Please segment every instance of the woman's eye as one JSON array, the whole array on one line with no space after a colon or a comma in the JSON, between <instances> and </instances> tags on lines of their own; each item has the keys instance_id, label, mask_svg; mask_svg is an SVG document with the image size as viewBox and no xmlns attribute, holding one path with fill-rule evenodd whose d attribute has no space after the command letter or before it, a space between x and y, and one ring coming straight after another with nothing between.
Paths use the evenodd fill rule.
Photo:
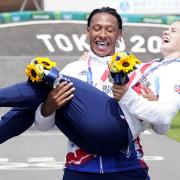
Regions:
<instances>
[{"instance_id":1,"label":"woman's eye","mask_svg":"<svg viewBox=\"0 0 180 180\"><path fill-rule=\"evenodd\" d=\"M176 28L172 28L171 32L176 32Z\"/></svg>"}]
</instances>

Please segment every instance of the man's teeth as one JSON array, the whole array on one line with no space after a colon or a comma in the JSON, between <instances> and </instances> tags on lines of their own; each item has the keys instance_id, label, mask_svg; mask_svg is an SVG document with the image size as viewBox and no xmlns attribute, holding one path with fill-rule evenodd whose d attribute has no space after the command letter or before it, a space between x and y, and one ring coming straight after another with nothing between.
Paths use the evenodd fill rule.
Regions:
<instances>
[{"instance_id":1,"label":"man's teeth","mask_svg":"<svg viewBox=\"0 0 180 180\"><path fill-rule=\"evenodd\" d=\"M108 44L108 42L97 42L97 46L100 48L106 48Z\"/></svg>"}]
</instances>

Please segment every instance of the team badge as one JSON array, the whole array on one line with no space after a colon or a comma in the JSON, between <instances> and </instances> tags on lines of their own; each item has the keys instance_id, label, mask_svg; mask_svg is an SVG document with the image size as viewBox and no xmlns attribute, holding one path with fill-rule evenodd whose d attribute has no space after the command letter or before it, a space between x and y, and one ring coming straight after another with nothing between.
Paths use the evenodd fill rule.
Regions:
<instances>
[{"instance_id":1,"label":"team badge","mask_svg":"<svg viewBox=\"0 0 180 180\"><path fill-rule=\"evenodd\" d=\"M177 83L174 87L175 92L179 93L180 95L180 85L177 85Z\"/></svg>"}]
</instances>

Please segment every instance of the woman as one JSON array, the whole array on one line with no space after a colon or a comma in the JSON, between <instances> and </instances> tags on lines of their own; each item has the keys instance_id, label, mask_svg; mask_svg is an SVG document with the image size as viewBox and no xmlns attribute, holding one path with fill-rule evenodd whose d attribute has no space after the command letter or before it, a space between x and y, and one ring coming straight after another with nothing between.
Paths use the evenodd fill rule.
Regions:
<instances>
[{"instance_id":1,"label":"woman","mask_svg":"<svg viewBox=\"0 0 180 180\"><path fill-rule=\"evenodd\" d=\"M88 84L87 83L72 77L64 76L59 80L62 82L65 80L71 81L76 90L75 91L73 99L64 107L58 110L57 111L56 117L59 121L60 130L70 139L88 152L93 153L112 153L117 152L123 148L127 147L128 143L128 134L130 135L127 122L125 120L123 113L115 99L110 97L103 92ZM51 89L48 85L43 82L41 83L32 83L31 81L27 81L4 88L0 90L0 106L3 107L16 107L16 108L7 113L2 119L1 126L8 119L12 119L12 122L19 120L32 122L30 121L34 119L34 112L37 107L47 96ZM51 84L54 77L58 76L59 72L54 70L53 73L50 73L47 79ZM2 140L8 133L2 127L0 132ZM109 145L107 148L107 144ZM53 78L49 77L52 76Z\"/></svg>"}]
</instances>

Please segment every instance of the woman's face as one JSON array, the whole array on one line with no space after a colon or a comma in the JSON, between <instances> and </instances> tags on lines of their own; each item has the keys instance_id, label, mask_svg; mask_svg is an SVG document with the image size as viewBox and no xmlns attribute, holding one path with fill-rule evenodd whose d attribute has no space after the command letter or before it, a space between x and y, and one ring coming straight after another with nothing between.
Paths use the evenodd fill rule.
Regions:
<instances>
[{"instance_id":1,"label":"woman's face","mask_svg":"<svg viewBox=\"0 0 180 180\"><path fill-rule=\"evenodd\" d=\"M180 22L178 22L180 21L176 22L169 26L169 28L163 32L162 40L161 51L165 56L176 55L176 56L180 55Z\"/></svg>"}]
</instances>

